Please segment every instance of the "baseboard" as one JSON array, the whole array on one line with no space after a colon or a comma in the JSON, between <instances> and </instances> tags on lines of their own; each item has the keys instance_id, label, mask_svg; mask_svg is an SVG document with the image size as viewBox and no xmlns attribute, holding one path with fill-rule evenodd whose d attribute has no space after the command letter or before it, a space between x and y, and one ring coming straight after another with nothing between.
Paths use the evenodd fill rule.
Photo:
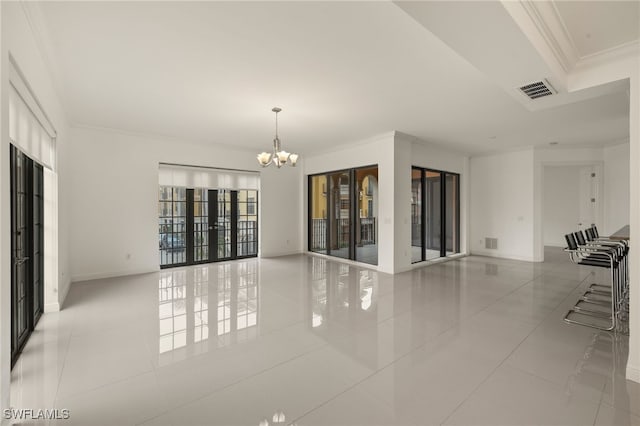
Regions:
<instances>
[{"instance_id":1,"label":"baseboard","mask_svg":"<svg viewBox=\"0 0 640 426\"><path fill-rule=\"evenodd\" d=\"M62 292L58 291L59 296L58 297L58 301L53 303L45 303L44 308L44 313L59 312L63 306L70 289L71 283L67 282Z\"/></svg>"},{"instance_id":2,"label":"baseboard","mask_svg":"<svg viewBox=\"0 0 640 426\"><path fill-rule=\"evenodd\" d=\"M566 243L564 242L548 242L543 244L544 247L555 247L562 248L566 247Z\"/></svg>"},{"instance_id":3,"label":"baseboard","mask_svg":"<svg viewBox=\"0 0 640 426\"><path fill-rule=\"evenodd\" d=\"M308 251L302 254L309 256L321 258L338 262L350 265L381 272L390 273L382 270L378 265L374 265L362 262L354 261L355 260L345 259L340 257L327 255L325 254Z\"/></svg>"},{"instance_id":4,"label":"baseboard","mask_svg":"<svg viewBox=\"0 0 640 426\"><path fill-rule=\"evenodd\" d=\"M640 366L627 363L626 374L626 379L632 381L639 383L640 383Z\"/></svg>"},{"instance_id":5,"label":"baseboard","mask_svg":"<svg viewBox=\"0 0 640 426\"><path fill-rule=\"evenodd\" d=\"M74 283L83 281L87 281L110 278L114 278L118 277L143 274L157 272L160 270L158 266L156 269L138 269L123 271L105 272L88 274L84 274L72 276L71 282Z\"/></svg>"},{"instance_id":6,"label":"baseboard","mask_svg":"<svg viewBox=\"0 0 640 426\"><path fill-rule=\"evenodd\" d=\"M44 313L46 313L59 312L61 309L61 303L55 302L57 303L49 303L44 305Z\"/></svg>"},{"instance_id":7,"label":"baseboard","mask_svg":"<svg viewBox=\"0 0 640 426\"><path fill-rule=\"evenodd\" d=\"M59 297L59 301L58 303L59 307L59 311L63 307L69 292L71 286L71 282L67 280L66 285L64 291L61 297Z\"/></svg>"},{"instance_id":8,"label":"baseboard","mask_svg":"<svg viewBox=\"0 0 640 426\"><path fill-rule=\"evenodd\" d=\"M287 256L299 254L302 254L302 252L297 250L292 250L294 251L274 252L276 253L260 254L261 259L262 258L273 258Z\"/></svg>"},{"instance_id":9,"label":"baseboard","mask_svg":"<svg viewBox=\"0 0 640 426\"><path fill-rule=\"evenodd\" d=\"M493 250L472 250L471 255L490 257L505 259L523 261L532 262L536 262L534 256L516 256L512 255L502 252L497 252Z\"/></svg>"},{"instance_id":10,"label":"baseboard","mask_svg":"<svg viewBox=\"0 0 640 426\"><path fill-rule=\"evenodd\" d=\"M415 269L426 267L437 264L451 261L456 260L469 256L467 253L458 253L456 254L429 260L413 263L407 267L403 268L403 270L398 272L409 271Z\"/></svg>"}]
</instances>

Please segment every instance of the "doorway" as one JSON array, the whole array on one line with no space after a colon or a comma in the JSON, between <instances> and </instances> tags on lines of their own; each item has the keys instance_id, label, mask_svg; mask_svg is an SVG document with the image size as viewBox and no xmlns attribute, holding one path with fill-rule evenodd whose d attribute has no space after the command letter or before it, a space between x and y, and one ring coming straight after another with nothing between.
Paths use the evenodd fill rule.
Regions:
<instances>
[{"instance_id":1,"label":"doorway","mask_svg":"<svg viewBox=\"0 0 640 426\"><path fill-rule=\"evenodd\" d=\"M10 156L11 264L11 365L14 365L43 312L44 286L44 178L43 167L11 144Z\"/></svg>"},{"instance_id":2,"label":"doorway","mask_svg":"<svg viewBox=\"0 0 640 426\"><path fill-rule=\"evenodd\" d=\"M258 250L258 190L234 190L161 186L159 190L159 252L161 268L190 265L257 256Z\"/></svg>"},{"instance_id":3,"label":"doorway","mask_svg":"<svg viewBox=\"0 0 640 426\"><path fill-rule=\"evenodd\" d=\"M542 242L544 246L565 247L564 234L588 228L593 224L599 224L601 204L599 198L601 192L600 167L596 164L544 164L543 169L542 196Z\"/></svg>"}]
</instances>

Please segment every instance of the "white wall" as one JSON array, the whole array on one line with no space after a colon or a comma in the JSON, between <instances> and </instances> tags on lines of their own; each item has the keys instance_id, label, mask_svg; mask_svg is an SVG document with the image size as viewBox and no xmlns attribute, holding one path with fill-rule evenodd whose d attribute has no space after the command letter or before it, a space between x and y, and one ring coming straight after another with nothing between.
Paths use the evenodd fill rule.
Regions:
<instances>
[{"instance_id":1,"label":"white wall","mask_svg":"<svg viewBox=\"0 0 640 426\"><path fill-rule=\"evenodd\" d=\"M639 57L631 74L630 89L630 177L630 233L631 249L629 255L630 283L629 282L630 314L629 357L628 357L626 377L640 383L640 272L640 249L636 248L640 239L640 63Z\"/></svg>"},{"instance_id":2,"label":"white wall","mask_svg":"<svg viewBox=\"0 0 640 426\"><path fill-rule=\"evenodd\" d=\"M470 249L472 254L503 257L507 258L534 261L534 157L533 148L516 151L470 158L470 189ZM498 238L498 250L485 249L485 237Z\"/></svg>"},{"instance_id":3,"label":"white wall","mask_svg":"<svg viewBox=\"0 0 640 426\"><path fill-rule=\"evenodd\" d=\"M49 231L45 236L45 311L58 310L69 288L68 264L66 231L68 224L64 208L59 201L58 182L65 172L68 131L66 118L49 68L49 64L41 50L42 40L35 31L38 27L38 17L33 15L30 4L15 2L0 2L1 29L0 86L0 109L1 113L0 126L0 233L1 237L0 242L0 405L3 409L9 407L10 353L10 221L8 105L8 78L9 56L12 56L48 117L57 131L57 160L56 169L48 177L46 190L49 203L45 212L45 223Z\"/></svg>"},{"instance_id":4,"label":"white wall","mask_svg":"<svg viewBox=\"0 0 640 426\"><path fill-rule=\"evenodd\" d=\"M580 213L580 171L583 166L546 166L544 170L543 197L543 228L544 236L543 241L545 246L566 247L564 235L577 230Z\"/></svg>"},{"instance_id":5,"label":"white wall","mask_svg":"<svg viewBox=\"0 0 640 426\"><path fill-rule=\"evenodd\" d=\"M604 165L604 214L603 229L599 230L602 235L609 235L615 232L622 227L629 224L630 218L629 214L630 208L630 183L629 144L627 143L605 148L603 151Z\"/></svg>"},{"instance_id":6,"label":"white wall","mask_svg":"<svg viewBox=\"0 0 640 426\"><path fill-rule=\"evenodd\" d=\"M260 207L260 255L265 257L301 252L301 184L302 176L300 168L262 169L258 166L253 151L234 149L213 144L205 145L89 128L73 128L71 134L71 156L69 165L71 174L80 178L69 182L72 228L70 234L71 274L74 281L155 271L159 269L157 224L158 166L160 162L261 171Z\"/></svg>"}]
</instances>

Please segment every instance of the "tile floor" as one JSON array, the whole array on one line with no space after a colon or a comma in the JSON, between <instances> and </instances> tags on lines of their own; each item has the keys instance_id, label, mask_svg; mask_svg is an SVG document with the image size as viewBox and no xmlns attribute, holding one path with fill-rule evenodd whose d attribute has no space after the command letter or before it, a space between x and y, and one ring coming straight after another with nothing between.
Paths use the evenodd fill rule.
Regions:
<instances>
[{"instance_id":1,"label":"tile floor","mask_svg":"<svg viewBox=\"0 0 640 426\"><path fill-rule=\"evenodd\" d=\"M561 318L587 284L600 277L595 270L570 264L562 251L548 248L543 265L473 256L393 276L312 256L257 259L162 271L158 273L73 284L63 312L44 315L12 372L12 406L19 408L67 408L71 418L55 424L77 425L325 425L640 425L640 385L624 380L628 338L566 323Z\"/></svg>"}]
</instances>

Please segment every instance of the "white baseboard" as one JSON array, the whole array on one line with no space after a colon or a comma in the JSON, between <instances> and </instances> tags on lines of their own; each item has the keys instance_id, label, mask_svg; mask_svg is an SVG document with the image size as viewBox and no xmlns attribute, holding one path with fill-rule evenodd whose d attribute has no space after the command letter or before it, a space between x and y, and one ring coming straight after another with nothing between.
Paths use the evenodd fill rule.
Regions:
<instances>
[{"instance_id":1,"label":"white baseboard","mask_svg":"<svg viewBox=\"0 0 640 426\"><path fill-rule=\"evenodd\" d=\"M149 273L157 272L161 269L158 267L155 269L137 269L122 271L104 272L87 274L83 274L72 276L71 282L74 283L83 281L87 281L110 278L120 277L124 276L144 274Z\"/></svg>"},{"instance_id":2,"label":"white baseboard","mask_svg":"<svg viewBox=\"0 0 640 426\"><path fill-rule=\"evenodd\" d=\"M508 253L492 250L472 250L471 255L499 258L513 260L532 262L534 262L537 260L532 256L515 256Z\"/></svg>"},{"instance_id":3,"label":"white baseboard","mask_svg":"<svg viewBox=\"0 0 640 426\"><path fill-rule=\"evenodd\" d=\"M429 260L413 263L399 272L409 271L415 269L426 267L437 264L459 259L469 256L467 253L458 253L456 254Z\"/></svg>"},{"instance_id":4,"label":"white baseboard","mask_svg":"<svg viewBox=\"0 0 640 426\"><path fill-rule=\"evenodd\" d=\"M556 247L561 248L565 248L567 244L565 243L567 242L546 242L542 245L545 246Z\"/></svg>"},{"instance_id":5,"label":"white baseboard","mask_svg":"<svg viewBox=\"0 0 640 426\"><path fill-rule=\"evenodd\" d=\"M297 250L292 250L294 251L290 251L276 252L264 254L260 254L260 258L273 258L292 255L301 254L302 254L302 252Z\"/></svg>"},{"instance_id":6,"label":"white baseboard","mask_svg":"<svg viewBox=\"0 0 640 426\"><path fill-rule=\"evenodd\" d=\"M58 304L60 309L64 306L64 303L67 297L71 286L71 282L67 280L65 288L60 298L59 296L59 300Z\"/></svg>"},{"instance_id":7,"label":"white baseboard","mask_svg":"<svg viewBox=\"0 0 640 426\"><path fill-rule=\"evenodd\" d=\"M59 312L61 309L61 304L57 302L55 303L49 303L44 305L44 313L46 313Z\"/></svg>"},{"instance_id":8,"label":"white baseboard","mask_svg":"<svg viewBox=\"0 0 640 426\"><path fill-rule=\"evenodd\" d=\"M374 265L366 263L343 258L340 257L327 255L325 254L308 251L303 254L308 256L317 257L342 263L369 269L375 270L381 272L392 273L388 272L382 270L378 265Z\"/></svg>"},{"instance_id":9,"label":"white baseboard","mask_svg":"<svg viewBox=\"0 0 640 426\"><path fill-rule=\"evenodd\" d=\"M58 297L58 301L53 303L45 303L44 308L44 313L59 312L62 308L70 289L71 284L70 282L66 282L62 292L58 291L59 296Z\"/></svg>"},{"instance_id":10,"label":"white baseboard","mask_svg":"<svg viewBox=\"0 0 640 426\"><path fill-rule=\"evenodd\" d=\"M626 377L628 380L640 383L640 366L627 363L626 373Z\"/></svg>"}]
</instances>

